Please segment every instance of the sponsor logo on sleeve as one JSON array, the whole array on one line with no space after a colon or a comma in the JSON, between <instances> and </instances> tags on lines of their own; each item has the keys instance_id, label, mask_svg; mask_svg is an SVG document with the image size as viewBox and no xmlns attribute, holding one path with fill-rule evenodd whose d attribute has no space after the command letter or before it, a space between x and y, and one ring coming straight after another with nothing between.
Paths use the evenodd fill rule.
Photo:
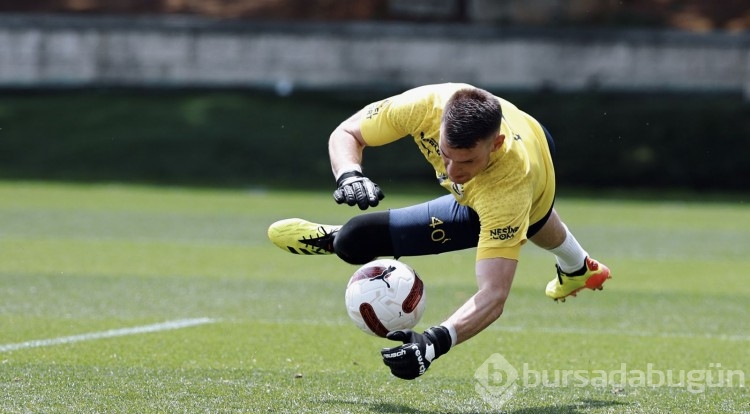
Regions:
<instances>
[{"instance_id":1,"label":"sponsor logo on sleeve","mask_svg":"<svg viewBox=\"0 0 750 414\"><path fill-rule=\"evenodd\" d=\"M520 226L506 226L506 227L495 229L490 229L490 235L491 239L498 240L508 240L514 238Z\"/></svg>"},{"instance_id":2,"label":"sponsor logo on sleeve","mask_svg":"<svg viewBox=\"0 0 750 414\"><path fill-rule=\"evenodd\" d=\"M379 114L382 107L385 106L388 101L388 99L387 99L375 104L371 105L367 110L365 115L367 119L371 119Z\"/></svg>"}]
</instances>

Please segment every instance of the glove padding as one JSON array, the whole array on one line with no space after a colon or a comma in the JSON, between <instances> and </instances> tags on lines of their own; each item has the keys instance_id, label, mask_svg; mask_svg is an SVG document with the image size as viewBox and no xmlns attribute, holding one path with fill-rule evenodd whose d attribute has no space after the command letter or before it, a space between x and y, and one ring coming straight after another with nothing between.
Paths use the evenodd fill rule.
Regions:
<instances>
[{"instance_id":1,"label":"glove padding","mask_svg":"<svg viewBox=\"0 0 750 414\"><path fill-rule=\"evenodd\" d=\"M334 191L333 197L338 204L346 203L350 206L358 205L361 210L377 206L384 196L378 185L367 178L360 172L355 170L343 173L337 180L337 190Z\"/></svg>"},{"instance_id":2,"label":"glove padding","mask_svg":"<svg viewBox=\"0 0 750 414\"><path fill-rule=\"evenodd\" d=\"M436 326L426 330L422 335L411 330L402 330L390 332L385 338L392 340L401 341L405 344L391 348L382 348L381 353L384 364L388 366L394 376L408 380L414 379L424 374L434 360L449 351L452 341L448 329L443 326Z\"/></svg>"}]
</instances>

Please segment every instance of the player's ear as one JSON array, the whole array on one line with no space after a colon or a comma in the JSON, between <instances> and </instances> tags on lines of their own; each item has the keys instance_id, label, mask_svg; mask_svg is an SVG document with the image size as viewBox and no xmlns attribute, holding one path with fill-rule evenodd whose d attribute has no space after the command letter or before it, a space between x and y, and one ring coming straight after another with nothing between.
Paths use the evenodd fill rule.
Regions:
<instances>
[{"instance_id":1,"label":"player's ear","mask_svg":"<svg viewBox=\"0 0 750 414\"><path fill-rule=\"evenodd\" d=\"M497 133L499 134L493 139L492 151L496 151L497 150L501 147L504 142L505 138L505 135L501 133Z\"/></svg>"}]
</instances>

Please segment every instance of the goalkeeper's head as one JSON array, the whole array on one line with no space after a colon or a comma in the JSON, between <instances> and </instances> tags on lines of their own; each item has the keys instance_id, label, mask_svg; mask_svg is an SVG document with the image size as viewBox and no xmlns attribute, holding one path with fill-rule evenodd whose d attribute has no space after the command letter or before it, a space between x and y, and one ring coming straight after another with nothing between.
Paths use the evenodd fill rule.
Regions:
<instances>
[{"instance_id":1,"label":"goalkeeper's head","mask_svg":"<svg viewBox=\"0 0 750 414\"><path fill-rule=\"evenodd\" d=\"M441 121L441 137L449 147L457 149L471 149L480 141L496 137L499 133L502 116L502 110L498 99L490 93L480 88L469 88L456 91L446 103Z\"/></svg>"},{"instance_id":2,"label":"goalkeeper's head","mask_svg":"<svg viewBox=\"0 0 750 414\"><path fill-rule=\"evenodd\" d=\"M501 147L505 138L500 132L500 125L502 118L502 111L498 99L487 91L476 88L459 90L447 101L441 122L440 140L439 144L441 157L448 177L453 183L464 184L485 170L490 163L491 155Z\"/></svg>"}]
</instances>

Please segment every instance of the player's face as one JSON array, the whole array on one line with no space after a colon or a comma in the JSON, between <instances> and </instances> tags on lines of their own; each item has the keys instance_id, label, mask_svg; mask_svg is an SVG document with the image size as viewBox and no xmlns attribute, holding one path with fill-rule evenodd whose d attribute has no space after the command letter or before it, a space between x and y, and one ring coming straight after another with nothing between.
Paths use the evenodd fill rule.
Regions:
<instances>
[{"instance_id":1,"label":"player's face","mask_svg":"<svg viewBox=\"0 0 750 414\"><path fill-rule=\"evenodd\" d=\"M474 147L466 149L460 148L451 148L441 136L440 141L440 152L448 176L452 182L459 184L464 184L486 169L490 161L491 153L501 147L505 135L499 134L495 137L486 139L478 142Z\"/></svg>"}]
</instances>

